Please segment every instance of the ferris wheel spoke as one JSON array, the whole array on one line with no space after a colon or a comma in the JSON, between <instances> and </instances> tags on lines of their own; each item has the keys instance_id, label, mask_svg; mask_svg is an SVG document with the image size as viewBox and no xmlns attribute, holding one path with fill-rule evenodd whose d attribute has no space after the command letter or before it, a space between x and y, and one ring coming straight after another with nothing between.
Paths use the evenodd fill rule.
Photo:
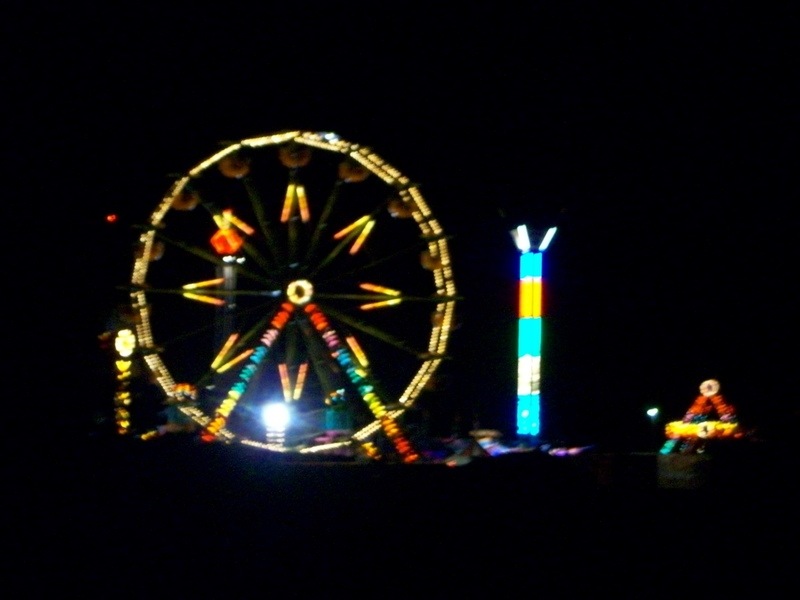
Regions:
<instances>
[{"instance_id":1,"label":"ferris wheel spoke","mask_svg":"<svg viewBox=\"0 0 800 600\"><path fill-rule=\"evenodd\" d=\"M341 240L317 265L316 268L311 271L310 276L312 279L316 278L317 274L321 271L335 259L339 256L349 243L354 240L358 232L352 232Z\"/></svg>"},{"instance_id":2,"label":"ferris wheel spoke","mask_svg":"<svg viewBox=\"0 0 800 600\"><path fill-rule=\"evenodd\" d=\"M317 250L321 236L327 228L329 224L329 219L333 209L340 195L340 190L343 183L343 179L337 179L332 190L327 199L315 227L310 240L304 261L305 263L309 263L313 258Z\"/></svg>"},{"instance_id":3,"label":"ferris wheel spoke","mask_svg":"<svg viewBox=\"0 0 800 600\"><path fill-rule=\"evenodd\" d=\"M294 267L298 265L299 239L299 224L297 218L292 218L287 222L288 246L288 267Z\"/></svg>"},{"instance_id":4,"label":"ferris wheel spoke","mask_svg":"<svg viewBox=\"0 0 800 600\"><path fill-rule=\"evenodd\" d=\"M351 300L365 302L359 307L363 310L369 310L383 307L396 305L405 302L416 302L437 304L444 301L451 301L461 299L457 296L452 297L439 295L425 296L415 296L400 294L395 295L385 294L363 294L329 293L321 292L315 294L315 299L332 300Z\"/></svg>"},{"instance_id":5,"label":"ferris wheel spoke","mask_svg":"<svg viewBox=\"0 0 800 600\"><path fill-rule=\"evenodd\" d=\"M316 277L318 273L330 265L342 252L349 245L350 247L348 252L351 256L357 254L361 249L374 228L377 221L377 216L379 213L379 208L361 216L337 232L333 234L332 238L339 241L328 255L323 258L311 273L311 277Z\"/></svg>"},{"instance_id":6,"label":"ferris wheel spoke","mask_svg":"<svg viewBox=\"0 0 800 600\"><path fill-rule=\"evenodd\" d=\"M132 285L130 286L117 286L121 290L127 290L132 292L142 290L153 295L180 295L192 299L199 300L198 296L204 296L211 300L221 299L222 297L233 296L268 297L274 298L281 296L282 290L276 289L255 290L237 289L228 290L224 289L202 289L195 293L188 291L196 289L191 287L171 288L154 288L138 285ZM217 302L211 302L213 305Z\"/></svg>"},{"instance_id":7,"label":"ferris wheel spoke","mask_svg":"<svg viewBox=\"0 0 800 600\"><path fill-rule=\"evenodd\" d=\"M423 359L427 353L412 347L402 339L387 332L379 328L375 327L335 309L328 305L323 306L324 312L333 318L357 330L403 351L417 358Z\"/></svg>"},{"instance_id":8,"label":"ferris wheel spoke","mask_svg":"<svg viewBox=\"0 0 800 600\"><path fill-rule=\"evenodd\" d=\"M215 327L215 323L212 321L207 324L178 332L172 335L169 339L162 341L159 345L164 349L168 349L176 344L204 334L205 333L211 330Z\"/></svg>"},{"instance_id":9,"label":"ferris wheel spoke","mask_svg":"<svg viewBox=\"0 0 800 600\"><path fill-rule=\"evenodd\" d=\"M371 271L380 266L402 259L411 255L417 256L424 250L425 246L423 243L417 242L390 253L370 259L369 261L348 270L344 269L334 277L339 280L343 277L350 277L359 275L361 273ZM319 280L320 285L330 282L335 278L333 277Z\"/></svg>"},{"instance_id":10,"label":"ferris wheel spoke","mask_svg":"<svg viewBox=\"0 0 800 600\"><path fill-rule=\"evenodd\" d=\"M299 323L301 332L309 357L312 367L326 397L339 389L341 382L333 375L341 370L335 360L326 349L324 342L308 321L304 319Z\"/></svg>"},{"instance_id":11,"label":"ferris wheel spoke","mask_svg":"<svg viewBox=\"0 0 800 600\"><path fill-rule=\"evenodd\" d=\"M373 380L366 366L358 363L348 348L341 341L339 334L332 327L325 314L315 305L308 305L305 310L309 313L312 324L322 337L337 362L345 372L361 398L363 402L378 421L382 430L404 462L412 462L419 460L419 456L403 433L395 419L378 393Z\"/></svg>"},{"instance_id":12,"label":"ferris wheel spoke","mask_svg":"<svg viewBox=\"0 0 800 600\"><path fill-rule=\"evenodd\" d=\"M197 387L204 387L211 384L214 377L233 368L254 351L257 345L257 337L259 333L265 331L273 315L269 313L247 329L244 333L236 332L229 334L209 366L208 370L203 374L197 383ZM218 328L217 322L211 327Z\"/></svg>"},{"instance_id":13,"label":"ferris wheel spoke","mask_svg":"<svg viewBox=\"0 0 800 600\"><path fill-rule=\"evenodd\" d=\"M280 294L280 284L273 279L254 272L240 264L236 264L235 269L236 277L240 276L253 282L271 288L274 292L277 288L277 293ZM223 270L230 265L223 260L221 263Z\"/></svg>"},{"instance_id":14,"label":"ferris wheel spoke","mask_svg":"<svg viewBox=\"0 0 800 600\"><path fill-rule=\"evenodd\" d=\"M285 359L286 364L293 366L299 362L300 350L300 334L298 331L297 322L295 318L287 327L284 335L286 340Z\"/></svg>"},{"instance_id":15,"label":"ferris wheel spoke","mask_svg":"<svg viewBox=\"0 0 800 600\"><path fill-rule=\"evenodd\" d=\"M265 242L266 242L271 258L276 265L282 264L285 260L282 252L276 240L272 225L268 218L265 210L263 201L260 194L249 177L244 177L243 183Z\"/></svg>"},{"instance_id":16,"label":"ferris wheel spoke","mask_svg":"<svg viewBox=\"0 0 800 600\"><path fill-rule=\"evenodd\" d=\"M257 248L249 241L245 241L242 247L242 249L246 255L250 258L264 271L268 273L273 273L278 269L275 265L271 263L268 257L265 257L263 253L259 252Z\"/></svg>"},{"instance_id":17,"label":"ferris wheel spoke","mask_svg":"<svg viewBox=\"0 0 800 600\"><path fill-rule=\"evenodd\" d=\"M159 231L156 235L156 239L184 251L212 264L217 265L221 264L221 258L216 254L202 249L196 246L170 237Z\"/></svg>"},{"instance_id":18,"label":"ferris wheel spoke","mask_svg":"<svg viewBox=\"0 0 800 600\"><path fill-rule=\"evenodd\" d=\"M240 399L248 387L254 375L258 370L289 321L294 311L294 306L289 303L283 303L273 314L269 320L269 324L259 339L259 344L248 357L244 365L239 368L236 381L230 388L225 397L215 411L214 416L204 430L204 436L208 439L216 439L225 427L229 417L236 407Z\"/></svg>"},{"instance_id":19,"label":"ferris wheel spoke","mask_svg":"<svg viewBox=\"0 0 800 600\"><path fill-rule=\"evenodd\" d=\"M309 353L304 350L304 337L300 329L300 324L297 318L293 318L287 326L282 336L285 341L283 357L277 359L279 372L285 400L289 402L299 400L303 393L306 382L309 358ZM294 381L290 378L294 373Z\"/></svg>"},{"instance_id":20,"label":"ferris wheel spoke","mask_svg":"<svg viewBox=\"0 0 800 600\"><path fill-rule=\"evenodd\" d=\"M243 317L256 312L264 313L265 315L248 328L246 332L240 335L234 348L237 350L255 344L259 333L265 331L277 308L273 305L268 306L264 305L259 305L244 311L240 311L239 315Z\"/></svg>"},{"instance_id":21,"label":"ferris wheel spoke","mask_svg":"<svg viewBox=\"0 0 800 600\"><path fill-rule=\"evenodd\" d=\"M181 250L215 266L216 268L220 268L226 265L224 261L219 255L200 248L193 244L188 243L172 238L161 233L157 233L157 239ZM276 282L251 271L238 264L237 269L238 274L251 280L273 287L277 286Z\"/></svg>"}]
</instances>

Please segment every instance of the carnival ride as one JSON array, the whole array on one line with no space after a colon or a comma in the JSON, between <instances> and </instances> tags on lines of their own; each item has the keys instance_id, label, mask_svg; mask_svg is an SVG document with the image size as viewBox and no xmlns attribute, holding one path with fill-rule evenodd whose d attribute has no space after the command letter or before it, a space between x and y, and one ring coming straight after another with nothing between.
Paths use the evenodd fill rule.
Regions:
<instances>
[{"instance_id":1,"label":"carnival ride","mask_svg":"<svg viewBox=\"0 0 800 600\"><path fill-rule=\"evenodd\" d=\"M174 431L190 432L207 442L241 443L283 453L359 456L412 463L421 459L403 423L407 411L431 384L446 354L457 299L446 235L416 183L367 147L346 141L331 132L289 131L231 142L177 178L139 231L130 282L127 326L120 328L115 341L118 388L115 398L116 431L149 439ZM138 361L161 397L157 408L164 421L155 420L146 403L139 406L131 385ZM263 421L262 412L280 419Z\"/></svg>"},{"instance_id":2,"label":"carnival ride","mask_svg":"<svg viewBox=\"0 0 800 600\"><path fill-rule=\"evenodd\" d=\"M518 332L517 425L517 435L538 436L541 432L541 410L540 381L542 352L543 274L543 254L550 244L556 232L556 227L549 228L544 235L533 244L527 226L521 225L512 230L512 236L520 253L519 274L520 274L518 312L519 317Z\"/></svg>"},{"instance_id":3,"label":"carnival ride","mask_svg":"<svg viewBox=\"0 0 800 600\"><path fill-rule=\"evenodd\" d=\"M684 454L704 453L708 440L731 439L743 438L744 434L740 426L734 407L726 401L720 393L720 383L713 378L702 382L699 387L700 393L695 399L681 421L671 421L664 427L667 440L660 450L661 454L679 453Z\"/></svg>"}]
</instances>

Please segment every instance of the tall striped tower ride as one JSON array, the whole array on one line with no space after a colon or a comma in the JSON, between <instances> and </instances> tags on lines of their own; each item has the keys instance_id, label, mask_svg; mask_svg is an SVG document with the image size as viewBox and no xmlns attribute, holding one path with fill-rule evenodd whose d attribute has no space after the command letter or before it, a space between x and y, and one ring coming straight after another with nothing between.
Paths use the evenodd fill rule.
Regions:
<instances>
[{"instance_id":1,"label":"tall striped tower ride","mask_svg":"<svg viewBox=\"0 0 800 600\"><path fill-rule=\"evenodd\" d=\"M541 409L540 386L542 337L543 254L551 242L556 231L555 227L549 228L538 245L534 250L526 225L521 225L511 233L520 252L518 359L517 411L516 422L518 435L527 436L538 436L541 431Z\"/></svg>"}]
</instances>

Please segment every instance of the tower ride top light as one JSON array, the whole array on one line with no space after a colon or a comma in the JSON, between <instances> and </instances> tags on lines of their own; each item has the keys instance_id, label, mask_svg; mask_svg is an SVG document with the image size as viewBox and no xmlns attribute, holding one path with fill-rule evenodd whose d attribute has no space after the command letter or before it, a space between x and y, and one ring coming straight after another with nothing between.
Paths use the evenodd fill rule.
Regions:
<instances>
[{"instance_id":1,"label":"tower ride top light","mask_svg":"<svg viewBox=\"0 0 800 600\"><path fill-rule=\"evenodd\" d=\"M526 225L520 225L510 232L518 250L523 253L531 251L533 247L532 244L530 234ZM548 248L554 237L557 230L557 227L550 227L542 237L536 251L543 252Z\"/></svg>"},{"instance_id":2,"label":"tower ride top light","mask_svg":"<svg viewBox=\"0 0 800 600\"><path fill-rule=\"evenodd\" d=\"M546 232L539 245L538 250L541 252L545 251L549 246L552 240L555 235L557 228L555 227L550 227Z\"/></svg>"},{"instance_id":3,"label":"tower ride top light","mask_svg":"<svg viewBox=\"0 0 800 600\"><path fill-rule=\"evenodd\" d=\"M521 225L511 231L512 238L514 239L515 244L519 251L524 253L531 251L531 244L527 226Z\"/></svg>"},{"instance_id":4,"label":"tower ride top light","mask_svg":"<svg viewBox=\"0 0 800 600\"><path fill-rule=\"evenodd\" d=\"M543 253L550 245L556 232L556 227L549 228L541 238L532 238L526 225L520 225L510 232L520 254L518 357L517 413L516 422L518 435L537 436L541 431L540 373L541 367L542 323ZM533 241L538 241L538 245L534 248Z\"/></svg>"}]
</instances>

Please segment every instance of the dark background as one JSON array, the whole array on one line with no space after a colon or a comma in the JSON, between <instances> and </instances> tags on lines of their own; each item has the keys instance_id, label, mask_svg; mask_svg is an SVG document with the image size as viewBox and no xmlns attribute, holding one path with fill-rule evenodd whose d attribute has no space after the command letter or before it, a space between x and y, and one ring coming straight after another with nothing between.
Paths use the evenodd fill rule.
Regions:
<instances>
[{"instance_id":1,"label":"dark background","mask_svg":"<svg viewBox=\"0 0 800 600\"><path fill-rule=\"evenodd\" d=\"M36 241L23 279L37 310L27 342L32 352L45 335L55 355L44 384L71 397L69 404L58 400L50 413L80 432L105 405L110 364L96 343L131 267L131 226L147 218L173 179L217 150L219 143L289 129L337 132L345 139L370 146L417 182L452 241L454 273L462 300L451 345L452 360L442 370L436 417L441 428L493 427L513 436L515 424L517 254L508 231L517 224L560 228L546 260L546 317L543 368L543 437L637 448L653 444L644 408L660 405L663 421L681 417L704 379L717 378L745 424L766 432L795 417L799 406L792 390L795 245L797 70L796 14L785 3L756 8L702 2L664 6L621 5L605 10L590 3L531 4L521 9L470 2L459 7L289 4L215 7L55 8L19 11L6 21L9 146L25 187L16 201L34 214L18 221L14 231ZM110 212L121 216L114 226L103 221Z\"/></svg>"},{"instance_id":2,"label":"dark background","mask_svg":"<svg viewBox=\"0 0 800 600\"><path fill-rule=\"evenodd\" d=\"M96 344L131 267L130 226L147 217L175 175L213 153L221 142L289 129L331 131L368 146L417 181L452 242L454 274L462 296L436 415L443 427L496 427L514 436L517 254L507 230L518 223L561 228L547 257L542 437L628 450L656 450L663 422L683 415L704 379L715 377L745 425L784 439L791 457L797 421L795 318L798 87L798 14L791 3L457 3L215 3L40 6L11 2L1 22L6 163L7 327L4 435L25 441L8 450L4 521L16 590L146 597L280 594L304 598L309 587L330 593L439 595L544 593L571 596L618 590L627 596L753 590L780 595L798 587L790 558L797 554L796 461L769 460L719 472L717 492L641 491L654 486L654 467L630 471L636 485L597 491L595 482L625 480L626 464L601 467L597 481L583 470L590 462L551 464L528 452L523 463L491 462L461 469L277 465L237 448L182 445L166 438L152 444L102 443L88 435L96 411L111 408L109 357ZM652 403L661 406L663 419L653 431L643 412ZM121 215L114 227L103 221L109 212ZM770 487L758 483L771 466Z\"/></svg>"}]
</instances>

